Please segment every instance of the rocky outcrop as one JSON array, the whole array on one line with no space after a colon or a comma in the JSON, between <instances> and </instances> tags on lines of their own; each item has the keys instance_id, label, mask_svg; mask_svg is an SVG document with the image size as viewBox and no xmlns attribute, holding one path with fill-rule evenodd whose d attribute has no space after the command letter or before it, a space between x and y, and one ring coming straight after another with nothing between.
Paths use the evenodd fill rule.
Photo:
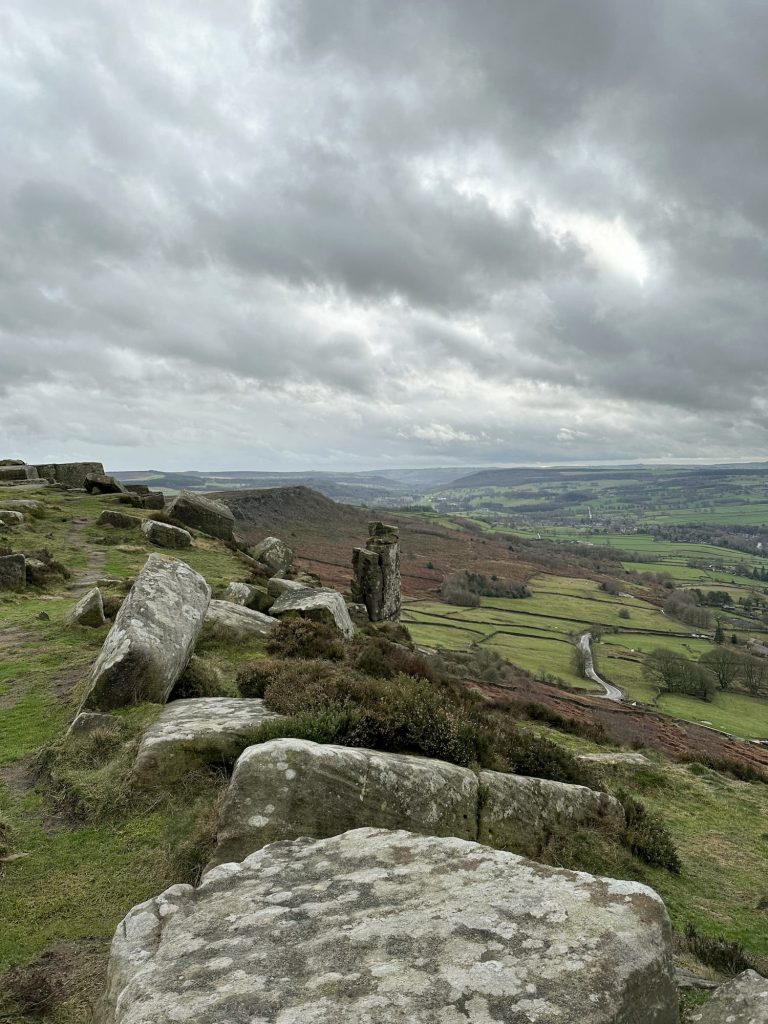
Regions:
<instances>
[{"instance_id":1,"label":"rocky outcrop","mask_svg":"<svg viewBox=\"0 0 768 1024\"><path fill-rule=\"evenodd\" d=\"M253 558L262 563L275 573L284 572L292 567L294 556L293 552L283 541L275 537L267 537L256 546L252 552Z\"/></svg>"},{"instance_id":2,"label":"rocky outcrop","mask_svg":"<svg viewBox=\"0 0 768 1024\"><path fill-rule=\"evenodd\" d=\"M266 708L262 700L234 698L192 698L174 701L165 707L156 722L145 731L141 740L134 769L134 780L142 787L162 786L181 778L188 772L208 764L223 765L232 764L251 741L255 731L264 721L281 718Z\"/></svg>"},{"instance_id":3,"label":"rocky outcrop","mask_svg":"<svg viewBox=\"0 0 768 1024\"><path fill-rule=\"evenodd\" d=\"M176 549L188 548L192 546L192 537L188 531L178 527L150 519L142 521L141 532L149 542L161 547Z\"/></svg>"},{"instance_id":4,"label":"rocky outcrop","mask_svg":"<svg viewBox=\"0 0 768 1024\"><path fill-rule=\"evenodd\" d=\"M0 465L0 484L33 481L39 480L38 472L36 467L27 465L22 463L17 465Z\"/></svg>"},{"instance_id":5,"label":"rocky outcrop","mask_svg":"<svg viewBox=\"0 0 768 1024\"><path fill-rule=\"evenodd\" d=\"M614 797L584 787L496 772L471 770L434 759L284 738L245 749L237 763L222 808L214 863L240 859L269 842L308 835L319 839L362 826L397 828L438 836L453 835L529 856L538 856L554 832L608 825L620 830L624 825L624 809Z\"/></svg>"},{"instance_id":6,"label":"rocky outcrop","mask_svg":"<svg viewBox=\"0 0 768 1024\"><path fill-rule=\"evenodd\" d=\"M103 465L99 462L77 462L62 464L39 464L35 467L40 477L73 488L84 488L86 477L90 476L99 477L106 477Z\"/></svg>"},{"instance_id":7,"label":"rocky outcrop","mask_svg":"<svg viewBox=\"0 0 768 1024\"><path fill-rule=\"evenodd\" d=\"M268 635L277 624L277 620L269 615L226 601L211 600L205 619L204 628L206 633L230 641L240 641Z\"/></svg>"},{"instance_id":8,"label":"rocky outcrop","mask_svg":"<svg viewBox=\"0 0 768 1024\"><path fill-rule=\"evenodd\" d=\"M98 526L110 526L114 528L127 529L140 528L143 521L140 517L121 512L117 510L108 509L104 509L100 514L96 522Z\"/></svg>"},{"instance_id":9,"label":"rocky outcrop","mask_svg":"<svg viewBox=\"0 0 768 1024\"><path fill-rule=\"evenodd\" d=\"M400 550L398 529L379 522L370 522L369 527L369 536L364 549L354 549L353 557L352 601L366 605L370 621L399 621L401 604Z\"/></svg>"},{"instance_id":10,"label":"rocky outcrop","mask_svg":"<svg viewBox=\"0 0 768 1024\"><path fill-rule=\"evenodd\" d=\"M747 970L718 988L709 1001L703 1006L691 1011L687 1019L693 1024L766 1024L768 1020L768 980L751 970Z\"/></svg>"},{"instance_id":11,"label":"rocky outcrop","mask_svg":"<svg viewBox=\"0 0 768 1024\"><path fill-rule=\"evenodd\" d=\"M261 612L267 612L274 600L270 595L266 587L249 584L242 582L231 582L228 586L224 595L226 600L238 605Z\"/></svg>"},{"instance_id":12,"label":"rocky outcrop","mask_svg":"<svg viewBox=\"0 0 768 1024\"><path fill-rule=\"evenodd\" d=\"M24 516L21 512L12 510L0 509L0 524L7 527L13 527L21 525L24 520Z\"/></svg>"},{"instance_id":13,"label":"rocky outcrop","mask_svg":"<svg viewBox=\"0 0 768 1024\"><path fill-rule=\"evenodd\" d=\"M96 473L89 473L84 478L83 485L88 493L108 494L121 493L125 493L125 488L115 477Z\"/></svg>"},{"instance_id":14,"label":"rocky outcrop","mask_svg":"<svg viewBox=\"0 0 768 1024\"><path fill-rule=\"evenodd\" d=\"M288 590L277 599L270 609L271 614L276 617L302 617L335 625L338 630L347 638L351 638L355 632L345 603L340 593L329 589L321 588L319 589Z\"/></svg>"},{"instance_id":15,"label":"rocky outcrop","mask_svg":"<svg viewBox=\"0 0 768 1024\"><path fill-rule=\"evenodd\" d=\"M94 587L85 594L76 604L66 617L67 624L97 628L106 624L102 596L98 587Z\"/></svg>"},{"instance_id":16,"label":"rocky outcrop","mask_svg":"<svg viewBox=\"0 0 768 1024\"><path fill-rule=\"evenodd\" d=\"M169 516L179 523L213 537L226 540L232 540L234 525L234 515L226 505L198 493L182 490L170 503L167 509Z\"/></svg>"},{"instance_id":17,"label":"rocky outcrop","mask_svg":"<svg viewBox=\"0 0 768 1024\"><path fill-rule=\"evenodd\" d=\"M0 556L0 591L5 590L18 591L26 588L26 560L24 555L19 553Z\"/></svg>"},{"instance_id":18,"label":"rocky outcrop","mask_svg":"<svg viewBox=\"0 0 768 1024\"><path fill-rule=\"evenodd\" d=\"M97 1016L98 1024L210 1024L228 1021L311 1022L317 1024L486 1024L503 1021L531 1024L677 1024L677 997L673 979L670 925L661 899L647 887L544 866L460 839L417 836L408 832L361 829L323 840L304 839L270 845L238 865L223 865L207 873L198 889L179 884L132 910L118 927L112 945L105 998Z\"/></svg>"},{"instance_id":19,"label":"rocky outcrop","mask_svg":"<svg viewBox=\"0 0 768 1024\"><path fill-rule=\"evenodd\" d=\"M479 826L477 838L481 843L535 857L539 855L552 834L600 825L621 829L625 826L624 810L618 800L604 793L584 787L543 779L482 770L479 775L481 795L478 819Z\"/></svg>"},{"instance_id":20,"label":"rocky outcrop","mask_svg":"<svg viewBox=\"0 0 768 1024\"><path fill-rule=\"evenodd\" d=\"M166 559L152 553L138 575L131 591L123 602L94 667L89 691L83 709L106 710L143 701L165 702L192 654L210 599L210 588L202 577L183 561Z\"/></svg>"},{"instance_id":21,"label":"rocky outcrop","mask_svg":"<svg viewBox=\"0 0 768 1024\"><path fill-rule=\"evenodd\" d=\"M214 864L239 860L270 842L306 836L325 838L355 828L372 825L440 836L455 836L467 839L477 839L478 777L466 768L421 757L316 743L287 737L247 748L238 759L220 814Z\"/></svg>"},{"instance_id":22,"label":"rocky outcrop","mask_svg":"<svg viewBox=\"0 0 768 1024\"><path fill-rule=\"evenodd\" d=\"M606 753L598 753L578 755L578 760L600 764L615 765L624 765L640 767L648 767L653 766L654 762L644 755L638 752L608 752Z\"/></svg>"}]
</instances>

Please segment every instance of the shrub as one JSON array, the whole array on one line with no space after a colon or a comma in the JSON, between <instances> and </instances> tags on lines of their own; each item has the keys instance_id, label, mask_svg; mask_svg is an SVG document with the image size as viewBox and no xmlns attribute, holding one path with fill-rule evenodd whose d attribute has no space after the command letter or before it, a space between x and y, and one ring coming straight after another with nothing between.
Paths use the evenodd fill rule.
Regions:
<instances>
[{"instance_id":1,"label":"shrub","mask_svg":"<svg viewBox=\"0 0 768 1024\"><path fill-rule=\"evenodd\" d=\"M406 646L412 646L413 641L410 633L407 627L399 622L381 621L382 622L370 623L361 631L366 635L373 636L382 636L394 643Z\"/></svg>"},{"instance_id":2,"label":"shrub","mask_svg":"<svg viewBox=\"0 0 768 1024\"><path fill-rule=\"evenodd\" d=\"M622 619L627 620L631 617L629 609L625 607L621 607L618 612L618 617Z\"/></svg>"},{"instance_id":3,"label":"shrub","mask_svg":"<svg viewBox=\"0 0 768 1024\"><path fill-rule=\"evenodd\" d=\"M425 657L405 647L391 642L381 635L374 637L360 637L353 645L350 651L350 659L354 668L358 671L376 678L391 678L399 673L425 679L434 680L433 670Z\"/></svg>"},{"instance_id":4,"label":"shrub","mask_svg":"<svg viewBox=\"0 0 768 1024\"><path fill-rule=\"evenodd\" d=\"M600 744L604 744L609 742L604 726L601 722L583 722L572 718L568 718L543 705L530 702L523 706L523 711L529 719L543 722L561 732L586 738Z\"/></svg>"},{"instance_id":5,"label":"shrub","mask_svg":"<svg viewBox=\"0 0 768 1024\"><path fill-rule=\"evenodd\" d=\"M236 677L236 687L241 697L248 698L263 698L267 686L275 677L276 672L282 669L287 671L287 666L280 662L263 658L244 663L240 668Z\"/></svg>"},{"instance_id":6,"label":"shrub","mask_svg":"<svg viewBox=\"0 0 768 1024\"><path fill-rule=\"evenodd\" d=\"M322 658L334 661L341 661L345 655L345 645L336 628L328 624L300 618L282 620L270 633L267 643L267 650L271 655L284 658Z\"/></svg>"},{"instance_id":7,"label":"shrub","mask_svg":"<svg viewBox=\"0 0 768 1024\"><path fill-rule=\"evenodd\" d=\"M230 692L225 684L219 669L204 658L197 655L193 655L184 672L177 682L170 695L169 700L192 698L230 696Z\"/></svg>"},{"instance_id":8,"label":"shrub","mask_svg":"<svg viewBox=\"0 0 768 1024\"><path fill-rule=\"evenodd\" d=\"M686 926L684 936L685 944L688 950L704 964L722 973L733 976L749 969L754 969L755 965L739 942L726 939L722 936L709 936L701 934L690 921Z\"/></svg>"},{"instance_id":9,"label":"shrub","mask_svg":"<svg viewBox=\"0 0 768 1024\"><path fill-rule=\"evenodd\" d=\"M592 781L592 775L589 769L568 751L549 740L522 728L516 728L509 737L503 756L508 770L520 775L543 778L563 782L589 785Z\"/></svg>"},{"instance_id":10,"label":"shrub","mask_svg":"<svg viewBox=\"0 0 768 1024\"><path fill-rule=\"evenodd\" d=\"M675 874L679 874L682 866L675 845L665 825L656 817L650 813L642 803L625 791L621 791L616 795L624 807L626 827L624 840L629 849L637 856L652 866L664 868Z\"/></svg>"}]
</instances>

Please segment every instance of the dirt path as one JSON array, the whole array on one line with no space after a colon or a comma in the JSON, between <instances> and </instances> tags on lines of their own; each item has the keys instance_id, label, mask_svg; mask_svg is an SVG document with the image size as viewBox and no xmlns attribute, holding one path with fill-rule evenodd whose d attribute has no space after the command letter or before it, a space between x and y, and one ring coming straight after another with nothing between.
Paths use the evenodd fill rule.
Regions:
<instances>
[{"instance_id":1,"label":"dirt path","mask_svg":"<svg viewBox=\"0 0 768 1024\"><path fill-rule=\"evenodd\" d=\"M72 520L72 524L68 534L68 540L75 546L86 549L86 555L87 563L86 567L73 570L73 580L67 588L74 593L82 592L92 587L104 574L103 570L106 563L106 553L102 550L87 546L83 536L84 528L89 524L90 520L84 517L77 517Z\"/></svg>"}]
</instances>

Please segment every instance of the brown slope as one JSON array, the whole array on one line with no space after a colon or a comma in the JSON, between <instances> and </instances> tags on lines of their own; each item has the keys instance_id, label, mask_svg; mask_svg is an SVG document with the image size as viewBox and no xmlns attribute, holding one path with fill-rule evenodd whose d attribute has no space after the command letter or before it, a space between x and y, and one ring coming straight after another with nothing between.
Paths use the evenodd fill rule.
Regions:
<instances>
[{"instance_id":1,"label":"brown slope","mask_svg":"<svg viewBox=\"0 0 768 1024\"><path fill-rule=\"evenodd\" d=\"M294 548L301 565L317 573L327 584L344 589L350 584L352 548L365 545L369 520L382 518L400 528L403 590L407 597L435 595L445 575L455 571L468 569L508 579L526 579L534 571L533 567L516 559L506 541L461 530L452 530L406 516L361 509L338 503L307 487L296 487L216 492L215 497L228 505L236 516L238 533L251 545L270 535L278 536Z\"/></svg>"}]
</instances>

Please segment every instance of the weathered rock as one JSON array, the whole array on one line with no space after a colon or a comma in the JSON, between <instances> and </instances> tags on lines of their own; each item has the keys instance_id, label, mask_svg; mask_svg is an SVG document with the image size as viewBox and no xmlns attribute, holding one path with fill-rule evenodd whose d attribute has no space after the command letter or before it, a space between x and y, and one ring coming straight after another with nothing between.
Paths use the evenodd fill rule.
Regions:
<instances>
[{"instance_id":1,"label":"weathered rock","mask_svg":"<svg viewBox=\"0 0 768 1024\"><path fill-rule=\"evenodd\" d=\"M113 715L97 712L80 712L73 721L68 730L68 735L86 735L96 731L106 730L112 732L118 733L123 731L123 725L120 719Z\"/></svg>"},{"instance_id":2,"label":"weathered rock","mask_svg":"<svg viewBox=\"0 0 768 1024\"><path fill-rule=\"evenodd\" d=\"M720 987L706 1004L689 1013L688 1020L693 1024L768 1024L768 980L751 970L747 970Z\"/></svg>"},{"instance_id":3,"label":"weathered rock","mask_svg":"<svg viewBox=\"0 0 768 1024\"><path fill-rule=\"evenodd\" d=\"M39 477L36 467L23 464L19 465L5 466L0 465L0 484L22 481L37 481Z\"/></svg>"},{"instance_id":4,"label":"weathered rock","mask_svg":"<svg viewBox=\"0 0 768 1024\"><path fill-rule=\"evenodd\" d=\"M511 849L531 857L538 856L552 833L588 827L601 823L620 829L625 826L625 818L622 806L613 796L584 787L542 779L482 770L479 776L481 790L478 841L501 849Z\"/></svg>"},{"instance_id":5,"label":"weathered rock","mask_svg":"<svg viewBox=\"0 0 768 1024\"><path fill-rule=\"evenodd\" d=\"M192 698L173 701L164 708L158 720L145 731L140 744L134 770L134 777L138 784L147 787L167 784L206 764L231 765L252 741L253 733L263 722L281 717L268 710L262 700L235 698Z\"/></svg>"},{"instance_id":6,"label":"weathered rock","mask_svg":"<svg viewBox=\"0 0 768 1024\"><path fill-rule=\"evenodd\" d=\"M335 625L345 637L351 638L355 632L342 596L334 590L322 588L297 591L286 591L275 601L270 610L274 617L302 617Z\"/></svg>"},{"instance_id":7,"label":"weathered rock","mask_svg":"<svg viewBox=\"0 0 768 1024\"><path fill-rule=\"evenodd\" d=\"M47 563L38 558L32 557L26 557L25 562L25 574L27 584L35 586L43 586L48 580L54 574Z\"/></svg>"},{"instance_id":8,"label":"weathered rock","mask_svg":"<svg viewBox=\"0 0 768 1024\"><path fill-rule=\"evenodd\" d=\"M124 487L127 492L142 495L147 495L150 493L150 489L146 484L128 483L124 483Z\"/></svg>"},{"instance_id":9,"label":"weathered rock","mask_svg":"<svg viewBox=\"0 0 768 1024\"><path fill-rule=\"evenodd\" d=\"M353 565L352 596L353 602L365 604L370 621L399 621L401 605L400 549L398 528L372 521L369 525L369 536L364 549L353 550Z\"/></svg>"},{"instance_id":10,"label":"weathered rock","mask_svg":"<svg viewBox=\"0 0 768 1024\"><path fill-rule=\"evenodd\" d=\"M234 524L234 515L226 505L203 495L183 490L170 502L167 510L170 517L186 526L191 527L211 536L226 540L232 539Z\"/></svg>"},{"instance_id":11,"label":"weathered rock","mask_svg":"<svg viewBox=\"0 0 768 1024\"><path fill-rule=\"evenodd\" d=\"M225 599L238 605L262 612L268 611L274 600L270 595L266 587L240 582L233 582L228 585L225 595Z\"/></svg>"},{"instance_id":12,"label":"weathered rock","mask_svg":"<svg viewBox=\"0 0 768 1024\"><path fill-rule=\"evenodd\" d=\"M238 861L268 843L305 836L323 838L364 826L405 829L425 834L475 839L477 835L478 780L475 773L466 768L427 758L309 742L303 739L279 739L249 747L238 759L220 814L217 846L212 863Z\"/></svg>"},{"instance_id":13,"label":"weathered rock","mask_svg":"<svg viewBox=\"0 0 768 1024\"><path fill-rule=\"evenodd\" d=\"M99 462L78 462L63 464L39 464L35 467L40 477L51 480L67 487L80 488L85 487L85 480L87 476L104 477L105 473L103 465Z\"/></svg>"},{"instance_id":14,"label":"weathered rock","mask_svg":"<svg viewBox=\"0 0 768 1024\"><path fill-rule=\"evenodd\" d=\"M103 474L90 473L84 478L83 485L89 493L111 494L114 493L125 493L125 489L121 483L114 477Z\"/></svg>"},{"instance_id":15,"label":"weathered rock","mask_svg":"<svg viewBox=\"0 0 768 1024\"><path fill-rule=\"evenodd\" d=\"M94 587L81 598L66 617L66 621L71 624L97 628L106 624L101 592L98 587Z\"/></svg>"},{"instance_id":16,"label":"weathered rock","mask_svg":"<svg viewBox=\"0 0 768 1024\"><path fill-rule=\"evenodd\" d=\"M0 556L0 590L9 590L16 591L24 589L26 585L26 560L24 555L19 553Z\"/></svg>"},{"instance_id":17,"label":"weathered rock","mask_svg":"<svg viewBox=\"0 0 768 1024\"><path fill-rule=\"evenodd\" d=\"M654 762L639 752L615 752L611 753L599 753L578 755L578 760L595 763L612 765L647 766L654 766Z\"/></svg>"},{"instance_id":18,"label":"weathered rock","mask_svg":"<svg viewBox=\"0 0 768 1024\"><path fill-rule=\"evenodd\" d=\"M204 626L206 634L213 635L232 641L240 641L268 635L277 623L276 619L261 612L225 601L212 600L209 605Z\"/></svg>"},{"instance_id":19,"label":"weathered rock","mask_svg":"<svg viewBox=\"0 0 768 1024\"><path fill-rule=\"evenodd\" d=\"M150 510L163 510L165 503L165 495L161 492L151 492L140 496L140 507Z\"/></svg>"},{"instance_id":20,"label":"weathered rock","mask_svg":"<svg viewBox=\"0 0 768 1024\"><path fill-rule=\"evenodd\" d=\"M142 534L152 543L158 546L175 549L188 548L192 546L192 536L187 530L150 519L142 521L141 528Z\"/></svg>"},{"instance_id":21,"label":"weathered rock","mask_svg":"<svg viewBox=\"0 0 768 1024\"><path fill-rule=\"evenodd\" d=\"M108 509L104 509L100 514L97 520L97 525L125 529L140 528L143 521L140 517L121 512L117 510Z\"/></svg>"},{"instance_id":22,"label":"weathered rock","mask_svg":"<svg viewBox=\"0 0 768 1024\"><path fill-rule=\"evenodd\" d=\"M43 502L32 499L11 499L3 498L3 506L5 510L14 511L35 516L40 516L44 515L45 509Z\"/></svg>"},{"instance_id":23,"label":"weathered rock","mask_svg":"<svg viewBox=\"0 0 768 1024\"><path fill-rule=\"evenodd\" d=\"M210 589L204 579L183 561L166 559L152 553L138 575L131 591L123 602L94 667L90 689L83 705L84 709L108 709L144 701L165 702L192 654L210 600Z\"/></svg>"},{"instance_id":24,"label":"weathered rock","mask_svg":"<svg viewBox=\"0 0 768 1024\"><path fill-rule=\"evenodd\" d=\"M365 604L351 602L347 602L347 609L353 624L357 627L365 627L369 622L368 612Z\"/></svg>"},{"instance_id":25,"label":"weathered rock","mask_svg":"<svg viewBox=\"0 0 768 1024\"><path fill-rule=\"evenodd\" d=\"M269 579L267 583L267 590L269 595L274 599L276 599L286 592L293 591L302 591L310 589L299 581L291 580L276 576Z\"/></svg>"},{"instance_id":26,"label":"weathered rock","mask_svg":"<svg viewBox=\"0 0 768 1024\"><path fill-rule=\"evenodd\" d=\"M255 559L265 565L274 572L284 572L292 566L294 556L293 552L283 541L275 537L267 537L253 549L252 554Z\"/></svg>"},{"instance_id":27,"label":"weathered rock","mask_svg":"<svg viewBox=\"0 0 768 1024\"><path fill-rule=\"evenodd\" d=\"M221 1024L234 1021L327 1024L488 1024L677 1024L677 994L674 986L670 926L662 900L646 886L547 867L460 839L417 836L403 831L359 829L328 839L274 843L237 865L223 865L207 873L198 889L179 884L132 910L115 932L99 1024Z\"/></svg>"},{"instance_id":28,"label":"weathered rock","mask_svg":"<svg viewBox=\"0 0 768 1024\"><path fill-rule=\"evenodd\" d=\"M695 975L684 969L676 968L675 973L675 981L679 990L685 989L703 991L713 990L719 987L719 983Z\"/></svg>"},{"instance_id":29,"label":"weathered rock","mask_svg":"<svg viewBox=\"0 0 768 1024\"><path fill-rule=\"evenodd\" d=\"M9 527L21 525L24 520L24 516L21 512L12 510L0 509L0 523Z\"/></svg>"}]
</instances>

